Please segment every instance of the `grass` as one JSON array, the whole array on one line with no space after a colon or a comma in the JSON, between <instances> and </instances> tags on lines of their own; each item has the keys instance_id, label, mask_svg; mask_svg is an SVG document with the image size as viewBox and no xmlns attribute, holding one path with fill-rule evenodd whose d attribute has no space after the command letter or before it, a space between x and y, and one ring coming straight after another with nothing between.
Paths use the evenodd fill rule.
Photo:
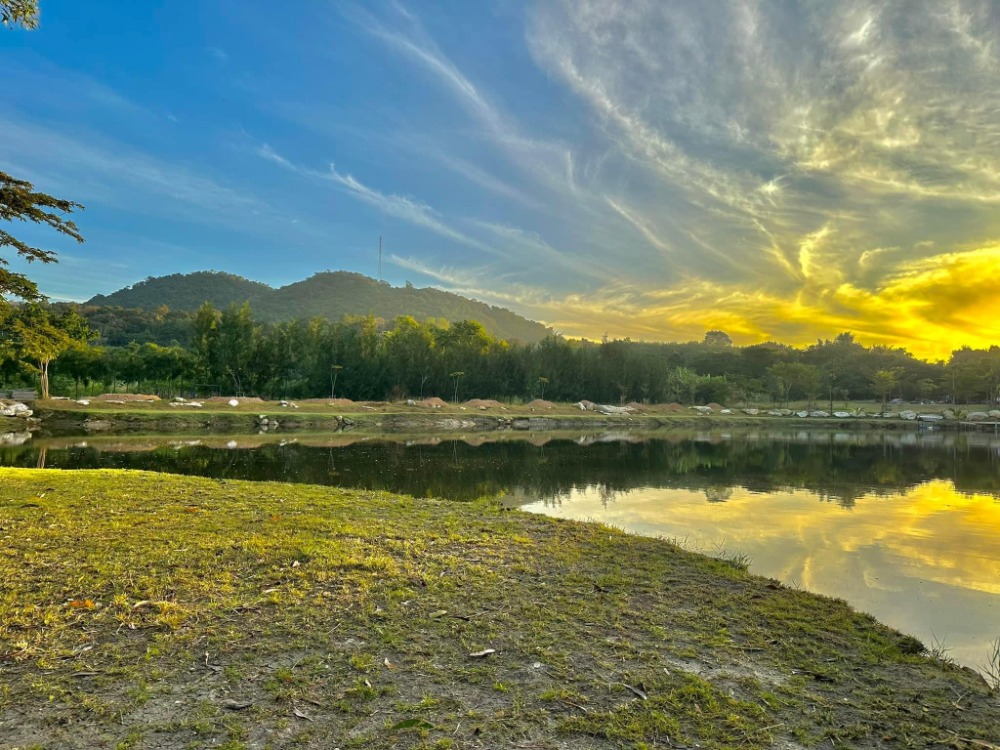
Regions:
<instances>
[{"instance_id":1,"label":"grass","mask_svg":"<svg viewBox=\"0 0 1000 750\"><path fill-rule=\"evenodd\" d=\"M4 748L267 747L761 748L806 746L983 748L997 741L1000 705L980 677L925 655L920 644L836 602L751 576L737 563L697 555L660 540L631 536L607 527L504 511L493 501L455 504L376 493L111 471L77 472L1 469L0 476L0 736Z\"/></svg>"},{"instance_id":2,"label":"grass","mask_svg":"<svg viewBox=\"0 0 1000 750\"><path fill-rule=\"evenodd\" d=\"M986 664L984 666L984 673L991 689L995 694L1000 695L1000 636L990 643Z\"/></svg>"}]
</instances>

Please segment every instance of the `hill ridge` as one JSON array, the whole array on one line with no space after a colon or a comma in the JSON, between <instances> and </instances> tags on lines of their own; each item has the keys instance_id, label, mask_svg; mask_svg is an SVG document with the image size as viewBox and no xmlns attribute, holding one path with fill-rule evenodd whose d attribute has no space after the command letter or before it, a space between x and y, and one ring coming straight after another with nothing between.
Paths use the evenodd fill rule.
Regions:
<instances>
[{"instance_id":1,"label":"hill ridge","mask_svg":"<svg viewBox=\"0 0 1000 750\"><path fill-rule=\"evenodd\" d=\"M353 271L337 270L320 271L305 279L276 288L235 274L213 270L150 277L106 295L96 295L83 305L95 307L118 307L154 311L164 307L178 311L193 311L206 301L218 308L248 302L255 318L265 322L280 322L291 319L319 317L337 321L348 315L373 315L388 320L407 314L417 319L477 320L494 336L534 343L553 333L549 328L507 309L433 287L417 287L408 282L403 286L395 286Z\"/></svg>"}]
</instances>

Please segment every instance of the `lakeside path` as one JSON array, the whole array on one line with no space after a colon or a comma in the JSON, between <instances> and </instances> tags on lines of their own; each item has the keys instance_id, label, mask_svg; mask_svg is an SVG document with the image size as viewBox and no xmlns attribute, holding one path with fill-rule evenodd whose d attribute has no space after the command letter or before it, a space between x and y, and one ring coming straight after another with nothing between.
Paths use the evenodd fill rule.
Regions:
<instances>
[{"instance_id":1,"label":"lakeside path","mask_svg":"<svg viewBox=\"0 0 1000 750\"><path fill-rule=\"evenodd\" d=\"M793 748L827 746L859 748L996 748L1000 742L1000 699L977 674L926 656L917 642L836 601L781 586L735 565L606 527L502 510L496 501L457 503L302 485L221 481L137 472L0 469L0 737L5 748L350 748Z\"/></svg>"}]
</instances>

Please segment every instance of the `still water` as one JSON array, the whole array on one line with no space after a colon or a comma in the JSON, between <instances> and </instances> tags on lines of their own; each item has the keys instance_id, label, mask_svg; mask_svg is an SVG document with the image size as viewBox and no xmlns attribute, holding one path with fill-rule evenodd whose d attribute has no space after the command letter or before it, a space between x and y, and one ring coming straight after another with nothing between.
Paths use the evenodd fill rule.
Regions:
<instances>
[{"instance_id":1,"label":"still water","mask_svg":"<svg viewBox=\"0 0 1000 750\"><path fill-rule=\"evenodd\" d=\"M0 464L72 469L106 467L157 470L222 478L298 482L383 490L456 500L502 494L506 504L561 517L602 521L637 533L666 537L710 554L741 554L751 558L751 571L845 600L932 646L942 646L960 663L983 669L991 641L1000 635L1000 439L990 435L947 433L850 433L823 431L673 432L653 438L627 434L573 435L478 433L461 438L337 435L173 437L169 436L33 439L20 446L0 446Z\"/></svg>"}]
</instances>

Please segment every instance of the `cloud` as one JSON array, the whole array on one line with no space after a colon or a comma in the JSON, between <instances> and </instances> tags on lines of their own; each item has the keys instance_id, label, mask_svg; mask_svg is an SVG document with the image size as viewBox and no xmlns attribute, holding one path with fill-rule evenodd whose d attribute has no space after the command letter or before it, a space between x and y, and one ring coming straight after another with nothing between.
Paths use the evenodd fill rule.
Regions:
<instances>
[{"instance_id":1,"label":"cloud","mask_svg":"<svg viewBox=\"0 0 1000 750\"><path fill-rule=\"evenodd\" d=\"M0 129L5 135L0 141L0 156L9 163L31 163L24 173L35 176L39 187L66 194L83 203L95 202L175 218L180 214L192 221L238 226L255 216L274 215L274 211L263 201L252 194L224 184L179 165L158 159L119 143L95 137L85 141L33 123L0 118Z\"/></svg>"},{"instance_id":2,"label":"cloud","mask_svg":"<svg viewBox=\"0 0 1000 750\"><path fill-rule=\"evenodd\" d=\"M547 0L532 7L526 36L534 60L589 108L592 125L610 149L593 180L609 186L607 204L654 248L669 255L671 268L656 281L631 275L632 293L620 301L607 292L573 295L554 303L546 321L591 336L609 315L607 327L655 338L669 338L727 324L749 338L783 336L802 342L830 329L862 330L875 342L908 343L925 354L937 355L957 341L981 343L1000 332L972 321L993 310L982 280L995 266L990 246L1000 233L1000 105L1000 6L994 3L854 2L806 5L735 1L707 4L690 0L614 4L591 0Z\"/></svg>"}]
</instances>

